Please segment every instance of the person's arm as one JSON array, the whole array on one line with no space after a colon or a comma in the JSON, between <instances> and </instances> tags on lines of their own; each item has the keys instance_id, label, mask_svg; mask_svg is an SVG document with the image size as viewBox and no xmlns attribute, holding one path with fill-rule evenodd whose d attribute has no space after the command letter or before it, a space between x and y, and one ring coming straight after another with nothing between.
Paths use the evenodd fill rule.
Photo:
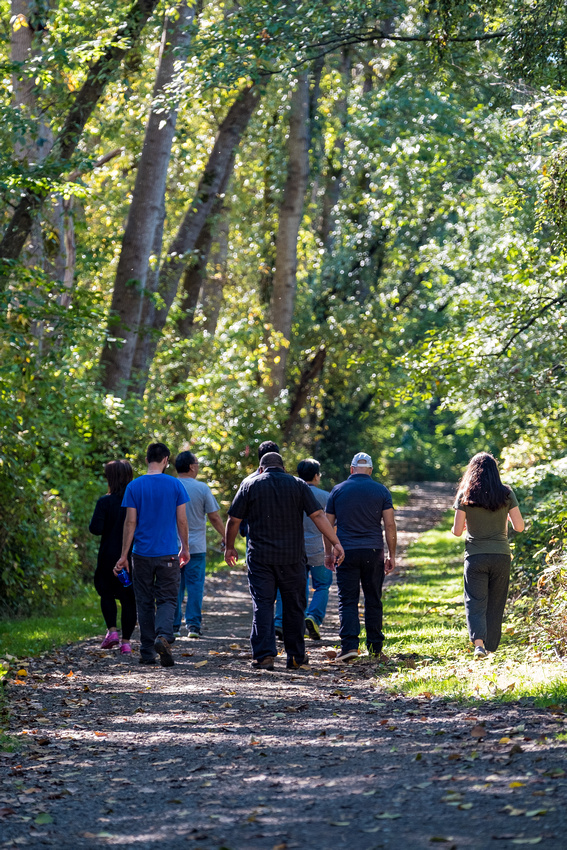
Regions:
<instances>
[{"instance_id":1,"label":"person's arm","mask_svg":"<svg viewBox=\"0 0 567 850\"><path fill-rule=\"evenodd\" d=\"M129 506L126 510L126 517L123 528L123 537L121 557L117 562L113 571L116 576L123 569L129 572L129 567L128 556L131 546L137 524L137 509Z\"/></svg>"},{"instance_id":2,"label":"person's arm","mask_svg":"<svg viewBox=\"0 0 567 850\"><path fill-rule=\"evenodd\" d=\"M520 532L524 530L525 524L518 505L510 510L508 515L512 524L513 528L516 532Z\"/></svg>"},{"instance_id":3,"label":"person's arm","mask_svg":"<svg viewBox=\"0 0 567 850\"><path fill-rule=\"evenodd\" d=\"M238 553L235 547L235 541L242 519L231 516L229 516L227 520L225 535L225 550L224 555L226 563L231 567L234 567L238 559Z\"/></svg>"},{"instance_id":4,"label":"person's arm","mask_svg":"<svg viewBox=\"0 0 567 850\"><path fill-rule=\"evenodd\" d=\"M177 505L176 512L176 516L177 530L181 545L179 552L179 558L180 568L190 561L190 557L188 545L189 532L185 504Z\"/></svg>"},{"instance_id":5,"label":"person's arm","mask_svg":"<svg viewBox=\"0 0 567 850\"><path fill-rule=\"evenodd\" d=\"M345 554L342 546L334 530L333 525L329 522L328 515L325 514L321 508L309 515L309 516L323 536L325 547L325 566L330 569L336 564L340 564L344 560ZM333 548L328 549L333 560L332 566L327 565L329 560L327 552L327 545Z\"/></svg>"},{"instance_id":6,"label":"person's arm","mask_svg":"<svg viewBox=\"0 0 567 850\"><path fill-rule=\"evenodd\" d=\"M333 554L331 542L323 535L323 542L325 550L324 562L324 566L332 571L335 571L334 555ZM326 517L330 525L334 528L336 524L336 519L335 514L326 512Z\"/></svg>"},{"instance_id":7,"label":"person's arm","mask_svg":"<svg viewBox=\"0 0 567 850\"><path fill-rule=\"evenodd\" d=\"M388 548L388 558L385 559L385 573L390 575L395 569L396 562L397 530L393 508L387 508L382 513L382 518L384 526L386 541Z\"/></svg>"},{"instance_id":8,"label":"person's arm","mask_svg":"<svg viewBox=\"0 0 567 850\"><path fill-rule=\"evenodd\" d=\"M103 534L105 514L102 499L99 499L96 504L89 526L89 531L94 535L99 536Z\"/></svg>"},{"instance_id":9,"label":"person's arm","mask_svg":"<svg viewBox=\"0 0 567 850\"><path fill-rule=\"evenodd\" d=\"M225 530L224 526L220 517L220 511L218 510L207 514L209 521L221 537L222 543L224 546L226 541L225 536Z\"/></svg>"},{"instance_id":10,"label":"person's arm","mask_svg":"<svg viewBox=\"0 0 567 850\"><path fill-rule=\"evenodd\" d=\"M451 530L454 536L460 537L465 529L466 523L466 513L458 508L455 512L454 522Z\"/></svg>"}]
</instances>

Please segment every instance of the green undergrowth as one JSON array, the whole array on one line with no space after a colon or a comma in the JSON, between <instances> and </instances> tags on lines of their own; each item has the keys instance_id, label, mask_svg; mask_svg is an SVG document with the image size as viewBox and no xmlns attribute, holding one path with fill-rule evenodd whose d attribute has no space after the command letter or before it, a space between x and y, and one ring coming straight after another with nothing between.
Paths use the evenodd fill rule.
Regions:
<instances>
[{"instance_id":1,"label":"green undergrowth","mask_svg":"<svg viewBox=\"0 0 567 850\"><path fill-rule=\"evenodd\" d=\"M92 588L79 588L75 597L47 614L28 617L4 619L0 620L0 678L6 674L8 668L18 659L40 655L56 647L79 641L105 631L104 623L100 609L99 597Z\"/></svg>"},{"instance_id":2,"label":"green undergrowth","mask_svg":"<svg viewBox=\"0 0 567 850\"><path fill-rule=\"evenodd\" d=\"M388 487L393 499L394 505L396 509L406 506L409 500L410 496L409 488L405 485L393 485Z\"/></svg>"},{"instance_id":3,"label":"green undergrowth","mask_svg":"<svg viewBox=\"0 0 567 850\"><path fill-rule=\"evenodd\" d=\"M465 621L462 578L463 540L454 538L450 532L452 517L447 517L439 526L423 535L410 547L407 558L410 567L403 581L390 587L385 597L385 628L387 639L385 650L391 659L384 676L378 677L377 686L387 692L411 695L441 696L465 701L483 699L505 701L525 700L540 705L563 705L567 703L567 671L564 665L530 643L529 626L519 627L511 601L504 624L503 639L497 652L480 662L474 661Z\"/></svg>"}]
</instances>

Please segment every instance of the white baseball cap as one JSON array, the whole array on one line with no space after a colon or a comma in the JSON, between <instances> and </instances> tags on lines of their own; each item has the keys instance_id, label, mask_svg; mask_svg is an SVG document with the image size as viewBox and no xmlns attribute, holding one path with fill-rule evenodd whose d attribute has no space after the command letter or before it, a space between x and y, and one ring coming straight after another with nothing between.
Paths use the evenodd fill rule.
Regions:
<instances>
[{"instance_id":1,"label":"white baseball cap","mask_svg":"<svg viewBox=\"0 0 567 850\"><path fill-rule=\"evenodd\" d=\"M361 452L357 452L354 456L351 462L351 467L358 467L363 466L373 468L373 463L371 457L367 453Z\"/></svg>"}]
</instances>

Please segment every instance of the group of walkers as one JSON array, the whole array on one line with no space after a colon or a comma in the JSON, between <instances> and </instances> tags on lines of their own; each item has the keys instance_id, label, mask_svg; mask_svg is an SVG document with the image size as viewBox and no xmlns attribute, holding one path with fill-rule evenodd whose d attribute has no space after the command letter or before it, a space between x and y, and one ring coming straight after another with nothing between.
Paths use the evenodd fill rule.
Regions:
<instances>
[{"instance_id":1,"label":"group of walkers","mask_svg":"<svg viewBox=\"0 0 567 850\"><path fill-rule=\"evenodd\" d=\"M382 588L385 576L395 570L397 535L392 498L388 488L373 479L373 459L363 451L353 455L349 477L329 492L320 488L321 472L319 462L309 457L298 464L296 477L287 472L277 444L266 440L258 449L259 467L242 482L230 506L225 530L218 504L207 484L196 480L200 463L192 452L183 451L174 459L178 478L164 473L171 459L167 445L153 442L147 449L147 473L133 480L132 467L126 460L112 461L104 466L109 492L97 502L89 530L101 537L95 583L107 629L101 648L119 647L126 656L132 652L130 640L137 620L140 628L140 664L174 666L172 645L181 634L184 596L186 592L185 622L189 638L201 637L206 560L206 521L218 532L228 566L238 562L237 536L246 538L246 560L253 613L250 637L254 669L272 670L277 656L277 639L283 640L287 670L310 669L304 639L320 640L333 573L336 577L340 624L337 663L350 661L360 654L359 600L361 587L364 598L365 643L370 656L380 657L383 644ZM469 633L477 659L498 648L509 579L511 558L507 535L508 518L517 532L523 530L523 521L512 489L501 483L495 458L483 451L471 459L457 492L453 533L460 536L466 528L465 573L465 604ZM117 599L121 604L121 639L117 627ZM313 595L309 602L311 580Z\"/></svg>"}]
</instances>

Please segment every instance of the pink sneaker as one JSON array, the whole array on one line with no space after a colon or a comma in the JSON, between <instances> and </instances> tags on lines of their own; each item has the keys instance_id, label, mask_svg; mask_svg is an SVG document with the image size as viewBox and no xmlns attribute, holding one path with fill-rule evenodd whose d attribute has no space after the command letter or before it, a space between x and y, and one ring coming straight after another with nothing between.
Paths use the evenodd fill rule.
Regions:
<instances>
[{"instance_id":1,"label":"pink sneaker","mask_svg":"<svg viewBox=\"0 0 567 850\"><path fill-rule=\"evenodd\" d=\"M99 648L107 649L112 648L119 645L119 636L116 630L112 631L108 630L106 636L102 642Z\"/></svg>"},{"instance_id":2,"label":"pink sneaker","mask_svg":"<svg viewBox=\"0 0 567 850\"><path fill-rule=\"evenodd\" d=\"M120 652L123 654L131 654L131 651L132 652L130 643L123 641L120 647Z\"/></svg>"}]
</instances>

